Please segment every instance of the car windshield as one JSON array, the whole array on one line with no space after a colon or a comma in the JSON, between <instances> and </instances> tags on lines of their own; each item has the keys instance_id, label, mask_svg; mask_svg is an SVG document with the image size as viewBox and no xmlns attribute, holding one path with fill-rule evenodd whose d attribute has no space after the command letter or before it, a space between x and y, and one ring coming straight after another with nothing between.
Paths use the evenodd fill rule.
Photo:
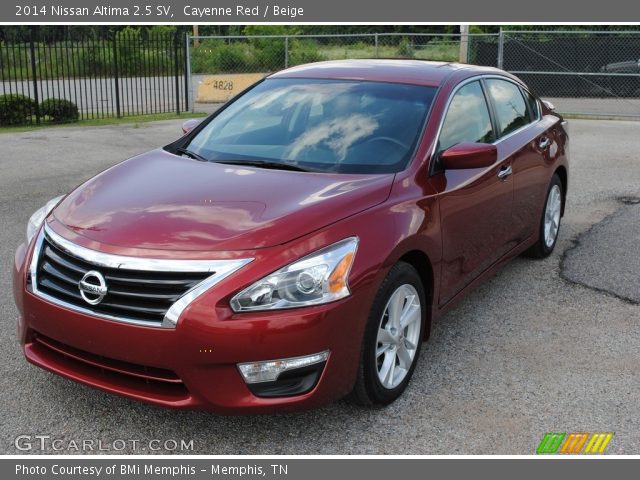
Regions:
<instances>
[{"instance_id":1,"label":"car windshield","mask_svg":"<svg viewBox=\"0 0 640 480\"><path fill-rule=\"evenodd\" d=\"M418 141L423 124L435 93L436 88L392 83L334 80L293 79L268 79L248 91L213 118L185 147L191 152L210 161L227 162L251 162L277 168L279 164L313 171L345 173L384 173L400 171L406 167Z\"/></svg>"}]
</instances>

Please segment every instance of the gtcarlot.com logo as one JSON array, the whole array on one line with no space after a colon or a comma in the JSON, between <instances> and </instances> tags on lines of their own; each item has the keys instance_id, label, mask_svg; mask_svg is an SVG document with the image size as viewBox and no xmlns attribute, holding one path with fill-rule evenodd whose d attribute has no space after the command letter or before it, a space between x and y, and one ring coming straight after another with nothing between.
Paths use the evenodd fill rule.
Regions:
<instances>
[{"instance_id":1,"label":"gtcarlot.com logo","mask_svg":"<svg viewBox=\"0 0 640 480\"><path fill-rule=\"evenodd\" d=\"M139 439L116 439L109 441L98 439L68 439L56 438L49 435L18 435L14 441L14 445L17 450L24 451L31 451L35 450L46 451L93 452L151 451L168 451L172 452L179 451L194 451L194 440L158 439L152 439L143 441Z\"/></svg>"},{"instance_id":2,"label":"gtcarlot.com logo","mask_svg":"<svg viewBox=\"0 0 640 480\"><path fill-rule=\"evenodd\" d=\"M607 432L598 432L594 433L580 432L575 432L571 433L546 433L535 452L539 454L604 454L608 445L613 437L613 433Z\"/></svg>"}]
</instances>

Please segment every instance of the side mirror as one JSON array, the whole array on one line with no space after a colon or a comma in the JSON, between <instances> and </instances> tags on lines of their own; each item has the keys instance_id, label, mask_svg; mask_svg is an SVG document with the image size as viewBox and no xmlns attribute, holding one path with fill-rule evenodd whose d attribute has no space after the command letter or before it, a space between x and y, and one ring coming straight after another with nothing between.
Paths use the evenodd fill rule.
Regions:
<instances>
[{"instance_id":1,"label":"side mirror","mask_svg":"<svg viewBox=\"0 0 640 480\"><path fill-rule=\"evenodd\" d=\"M184 134L186 134L193 130L194 128L202 122L202 119L192 119L185 121L182 126L183 135Z\"/></svg>"},{"instance_id":2,"label":"side mirror","mask_svg":"<svg viewBox=\"0 0 640 480\"><path fill-rule=\"evenodd\" d=\"M554 110L555 112L555 105L551 102L547 100L541 100L542 102L546 107L548 109L553 112Z\"/></svg>"},{"instance_id":3,"label":"side mirror","mask_svg":"<svg viewBox=\"0 0 640 480\"><path fill-rule=\"evenodd\" d=\"M495 163L497 159L497 149L495 145L480 143L461 143L453 146L441 153L440 158L440 162L445 170L449 170L477 168L489 167Z\"/></svg>"}]
</instances>

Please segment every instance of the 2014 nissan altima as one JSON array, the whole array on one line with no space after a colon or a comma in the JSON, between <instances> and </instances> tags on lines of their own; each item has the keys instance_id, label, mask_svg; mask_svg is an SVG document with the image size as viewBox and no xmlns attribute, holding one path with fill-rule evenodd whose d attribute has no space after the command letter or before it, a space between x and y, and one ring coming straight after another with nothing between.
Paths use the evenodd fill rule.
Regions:
<instances>
[{"instance_id":1,"label":"2014 nissan altima","mask_svg":"<svg viewBox=\"0 0 640 480\"><path fill-rule=\"evenodd\" d=\"M418 61L362 60L320 63L288 69L265 78L169 145L135 157L102 172L64 197L53 199L30 218L26 239L15 254L14 295L20 312L18 329L26 360L52 372L96 388L159 405L180 408L202 408L223 413L282 411L315 407L348 395L361 404L389 404L406 389L433 321L507 260L524 252L540 259L549 255L556 244L567 191L567 133L563 119L515 77L498 69Z\"/></svg>"}]
</instances>

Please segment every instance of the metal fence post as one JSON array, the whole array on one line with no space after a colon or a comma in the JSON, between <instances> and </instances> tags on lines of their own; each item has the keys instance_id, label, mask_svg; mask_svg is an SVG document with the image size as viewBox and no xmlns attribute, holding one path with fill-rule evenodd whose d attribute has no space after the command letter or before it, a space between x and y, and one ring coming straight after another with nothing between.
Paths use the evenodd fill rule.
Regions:
<instances>
[{"instance_id":1,"label":"metal fence post","mask_svg":"<svg viewBox=\"0 0 640 480\"><path fill-rule=\"evenodd\" d=\"M501 69L503 68L504 42L504 33L501 27L499 33L498 50L497 67Z\"/></svg>"},{"instance_id":2,"label":"metal fence post","mask_svg":"<svg viewBox=\"0 0 640 480\"><path fill-rule=\"evenodd\" d=\"M189 68L189 102L189 109L192 113L196 111L196 97L195 88L193 82L193 68L191 65L191 39L194 39L193 47L195 47L195 37L190 37L187 32L187 57L189 58L189 62L186 64Z\"/></svg>"},{"instance_id":3,"label":"metal fence post","mask_svg":"<svg viewBox=\"0 0 640 480\"><path fill-rule=\"evenodd\" d=\"M34 92L35 109L36 119L36 124L40 124L40 110L39 99L38 86L37 73L35 53L35 31L37 27L31 27L30 44L31 64Z\"/></svg>"},{"instance_id":4,"label":"metal fence post","mask_svg":"<svg viewBox=\"0 0 640 480\"><path fill-rule=\"evenodd\" d=\"M284 67L287 68L288 68L289 60L289 38L287 35L285 38L285 56L284 63L285 63Z\"/></svg>"},{"instance_id":5,"label":"metal fence post","mask_svg":"<svg viewBox=\"0 0 640 480\"><path fill-rule=\"evenodd\" d=\"M379 56L379 37L378 33L375 33L374 38L374 46L375 44L374 52L375 58L378 58Z\"/></svg>"},{"instance_id":6,"label":"metal fence post","mask_svg":"<svg viewBox=\"0 0 640 480\"><path fill-rule=\"evenodd\" d=\"M178 31L176 31L173 38L174 52L174 62L175 84L175 94L176 110L176 114L179 115L180 113L180 93L179 89L180 85L179 68L179 35Z\"/></svg>"},{"instance_id":7,"label":"metal fence post","mask_svg":"<svg viewBox=\"0 0 640 480\"><path fill-rule=\"evenodd\" d=\"M459 63L468 63L468 54L469 32L469 25L460 25L459 51Z\"/></svg>"},{"instance_id":8,"label":"metal fence post","mask_svg":"<svg viewBox=\"0 0 640 480\"><path fill-rule=\"evenodd\" d=\"M184 110L185 112L189 110L189 71L190 67L189 62L189 36L188 32L185 32L185 38L186 42L183 47L184 61Z\"/></svg>"},{"instance_id":9,"label":"metal fence post","mask_svg":"<svg viewBox=\"0 0 640 480\"><path fill-rule=\"evenodd\" d=\"M116 114L119 119L121 117L120 100L120 91L118 65L118 51L117 38L118 34L114 32L113 39L113 46L114 80L115 95L116 109Z\"/></svg>"}]
</instances>

